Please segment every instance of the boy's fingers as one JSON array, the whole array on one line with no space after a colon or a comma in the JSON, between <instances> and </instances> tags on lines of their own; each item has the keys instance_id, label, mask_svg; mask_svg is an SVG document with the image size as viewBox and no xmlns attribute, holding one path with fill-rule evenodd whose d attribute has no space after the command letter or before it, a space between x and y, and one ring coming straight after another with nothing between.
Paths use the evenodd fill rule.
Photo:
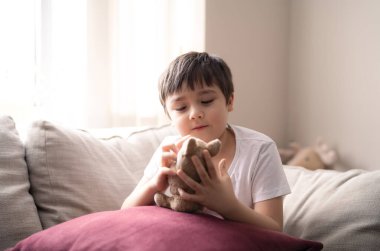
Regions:
<instances>
[{"instance_id":1,"label":"boy's fingers","mask_svg":"<svg viewBox=\"0 0 380 251\"><path fill-rule=\"evenodd\" d=\"M176 144L172 143L174 144L163 145L162 147L162 151L165 152L171 152L171 151L176 153L178 152L178 148L177 148Z\"/></svg>"},{"instance_id":2,"label":"boy's fingers","mask_svg":"<svg viewBox=\"0 0 380 251\"><path fill-rule=\"evenodd\" d=\"M191 159L200 178L201 182L201 183L206 184L209 182L209 177L207 172L205 168L201 162L198 156L194 155Z\"/></svg>"},{"instance_id":3,"label":"boy's fingers","mask_svg":"<svg viewBox=\"0 0 380 251\"><path fill-rule=\"evenodd\" d=\"M175 159L176 158L176 154L173 152L163 152L162 155L163 158L168 158Z\"/></svg>"},{"instance_id":4,"label":"boy's fingers","mask_svg":"<svg viewBox=\"0 0 380 251\"><path fill-rule=\"evenodd\" d=\"M165 167L164 166L162 171L164 174L173 176L177 174L175 170L170 168Z\"/></svg>"},{"instance_id":5,"label":"boy's fingers","mask_svg":"<svg viewBox=\"0 0 380 251\"><path fill-rule=\"evenodd\" d=\"M195 181L191 178L181 169L177 172L177 174L182 180L184 182L192 189L197 192L200 188L200 184L199 183Z\"/></svg>"},{"instance_id":6,"label":"boy's fingers","mask_svg":"<svg viewBox=\"0 0 380 251\"><path fill-rule=\"evenodd\" d=\"M184 191L183 189L179 188L178 191L181 197L182 198L188 201L197 201L197 198L195 194L190 194Z\"/></svg>"},{"instance_id":7,"label":"boy's fingers","mask_svg":"<svg viewBox=\"0 0 380 251\"><path fill-rule=\"evenodd\" d=\"M218 175L216 168L213 164L211 158L211 156L208 150L204 150L203 153L204 158L206 162L207 168L208 173L211 178L217 177Z\"/></svg>"},{"instance_id":8,"label":"boy's fingers","mask_svg":"<svg viewBox=\"0 0 380 251\"><path fill-rule=\"evenodd\" d=\"M176 160L176 154L173 152L164 152L162 153L161 162L161 166L168 167L170 167Z\"/></svg>"},{"instance_id":9,"label":"boy's fingers","mask_svg":"<svg viewBox=\"0 0 380 251\"><path fill-rule=\"evenodd\" d=\"M190 135L187 135L179 139L175 142L171 144L163 145L161 148L163 152L171 152L178 153L179 149L181 148L184 141L190 137Z\"/></svg>"}]
</instances>

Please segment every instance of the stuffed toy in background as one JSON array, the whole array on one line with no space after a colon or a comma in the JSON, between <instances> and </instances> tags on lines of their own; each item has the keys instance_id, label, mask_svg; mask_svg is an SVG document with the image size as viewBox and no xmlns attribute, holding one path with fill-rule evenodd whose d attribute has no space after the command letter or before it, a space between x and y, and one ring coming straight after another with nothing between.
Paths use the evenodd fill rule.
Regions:
<instances>
[{"instance_id":1,"label":"stuffed toy in background","mask_svg":"<svg viewBox=\"0 0 380 251\"><path fill-rule=\"evenodd\" d=\"M279 149L280 156L283 164L295 166L301 166L309 170L324 169L331 167L337 160L337 155L336 151L332 150L326 143L323 143L321 139L318 139L315 146L302 148L298 143L294 142L289 144L288 148Z\"/></svg>"},{"instance_id":2,"label":"stuffed toy in background","mask_svg":"<svg viewBox=\"0 0 380 251\"><path fill-rule=\"evenodd\" d=\"M180 168L190 177L195 181L200 182L200 178L191 159L192 156L197 155L201 161L204 165L206 167L205 161L203 155L203 150L207 149L212 157L216 155L219 151L221 146L220 140L216 139L208 143L196 138L192 137L184 142L180 150L177 155L177 162L170 168L174 168L177 172ZM203 208L200 204L193 202L184 200L179 196L178 188L182 189L188 193L195 193L192 189L177 176L168 176L168 181L170 192L172 196L165 195L164 193L156 193L154 197L154 201L158 206L172 209L176 211L185 212L194 212Z\"/></svg>"}]
</instances>

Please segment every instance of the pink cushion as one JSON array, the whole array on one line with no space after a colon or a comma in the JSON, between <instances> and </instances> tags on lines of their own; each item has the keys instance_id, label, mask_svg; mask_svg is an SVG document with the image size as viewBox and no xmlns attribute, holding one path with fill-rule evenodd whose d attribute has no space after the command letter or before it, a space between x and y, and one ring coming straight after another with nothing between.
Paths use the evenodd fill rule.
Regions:
<instances>
[{"instance_id":1,"label":"pink cushion","mask_svg":"<svg viewBox=\"0 0 380 251\"><path fill-rule=\"evenodd\" d=\"M37 233L25 239L9 250L37 250L41 251L48 250L139 250L143 251L148 250L162 251L175 250L216 250L220 251L229 250L322 250L322 243L294 238L285 234L256 228L251 225L222 220L209 215L181 213L153 206L147 206L115 211L100 212L79 217Z\"/></svg>"}]
</instances>

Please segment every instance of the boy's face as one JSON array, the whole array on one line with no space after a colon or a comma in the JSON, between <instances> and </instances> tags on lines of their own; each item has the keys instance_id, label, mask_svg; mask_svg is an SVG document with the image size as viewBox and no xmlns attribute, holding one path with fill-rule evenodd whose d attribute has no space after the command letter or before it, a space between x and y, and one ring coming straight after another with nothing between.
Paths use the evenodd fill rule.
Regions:
<instances>
[{"instance_id":1,"label":"boy's face","mask_svg":"<svg viewBox=\"0 0 380 251\"><path fill-rule=\"evenodd\" d=\"M224 96L218 86L214 85L210 87L203 85L197 85L195 89L192 90L184 85L181 91L167 97L166 102L166 107L173 124L179 132L181 136L190 135L201 139L207 142L220 137L226 129L228 113L233 110L233 94L227 104Z\"/></svg>"}]
</instances>

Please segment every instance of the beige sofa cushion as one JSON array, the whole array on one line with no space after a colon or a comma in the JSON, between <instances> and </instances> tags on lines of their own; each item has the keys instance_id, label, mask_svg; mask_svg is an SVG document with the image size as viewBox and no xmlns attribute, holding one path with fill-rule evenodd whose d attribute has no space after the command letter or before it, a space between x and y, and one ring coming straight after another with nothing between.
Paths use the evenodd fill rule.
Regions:
<instances>
[{"instance_id":1,"label":"beige sofa cushion","mask_svg":"<svg viewBox=\"0 0 380 251\"><path fill-rule=\"evenodd\" d=\"M154 150L158 146L160 139L154 134L155 129L148 129L143 132L137 132L126 138L119 137L115 135L106 139L99 139L84 131L66 128L46 121L37 121L33 125L26 138L26 157L30 174L32 193L38 206L42 225L46 228L82 215L94 212L119 209L125 198L133 189L141 177L144 167L149 160Z\"/></svg>"},{"instance_id":2,"label":"beige sofa cushion","mask_svg":"<svg viewBox=\"0 0 380 251\"><path fill-rule=\"evenodd\" d=\"M17 132L14 121L10 117L4 116L0 116L0 251L13 245L20 240L42 229L41 225L33 199L29 192L30 184L28 178L28 172L25 160L25 150Z\"/></svg>"},{"instance_id":3,"label":"beige sofa cushion","mask_svg":"<svg viewBox=\"0 0 380 251\"><path fill-rule=\"evenodd\" d=\"M325 170L309 171L300 167L295 167L285 166L285 172L293 192L284 198L284 231L289 234L298 237L322 242L324 245L324 250L377 250L380 246L380 171L374 171L352 170L344 172L340 172L331 170Z\"/></svg>"},{"instance_id":4,"label":"beige sofa cushion","mask_svg":"<svg viewBox=\"0 0 380 251\"><path fill-rule=\"evenodd\" d=\"M127 168L132 164L121 151L118 143L120 139L100 140L85 131L70 129L44 121L36 121L32 126L27 136L25 144L26 150L26 157L29 169L32 192L39 210L42 225L44 229L76 217L93 212L118 209L126 196L136 184L138 180Z\"/></svg>"},{"instance_id":5,"label":"beige sofa cushion","mask_svg":"<svg viewBox=\"0 0 380 251\"><path fill-rule=\"evenodd\" d=\"M133 166L130 167L130 170L140 178L142 177L145 168L154 152L159 146L163 139L168 136L177 135L176 131L173 126L167 125L163 125L165 126L152 127L136 131L131 134L124 140L120 142L121 149L128 159L133 160Z\"/></svg>"}]
</instances>

